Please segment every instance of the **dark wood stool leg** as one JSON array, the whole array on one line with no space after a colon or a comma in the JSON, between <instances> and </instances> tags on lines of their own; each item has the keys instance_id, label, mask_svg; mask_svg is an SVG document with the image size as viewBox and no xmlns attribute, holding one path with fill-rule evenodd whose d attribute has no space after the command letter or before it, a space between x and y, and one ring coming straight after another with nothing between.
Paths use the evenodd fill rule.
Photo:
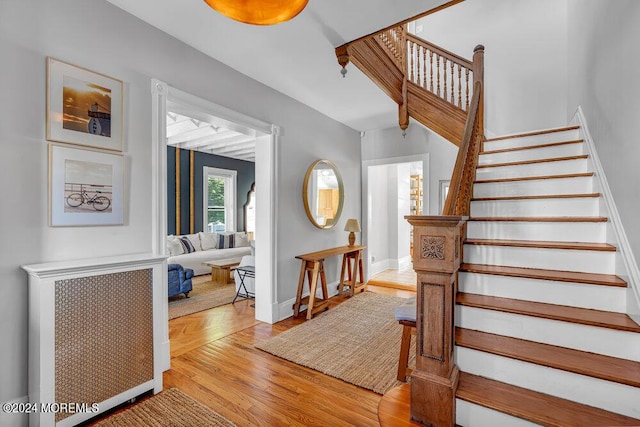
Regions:
<instances>
[{"instance_id":1,"label":"dark wood stool leg","mask_svg":"<svg viewBox=\"0 0 640 427\"><path fill-rule=\"evenodd\" d=\"M408 366L410 346L411 344L411 327L405 324L403 327L401 343L399 361L397 375L397 380L404 382L406 381Z\"/></svg>"}]
</instances>

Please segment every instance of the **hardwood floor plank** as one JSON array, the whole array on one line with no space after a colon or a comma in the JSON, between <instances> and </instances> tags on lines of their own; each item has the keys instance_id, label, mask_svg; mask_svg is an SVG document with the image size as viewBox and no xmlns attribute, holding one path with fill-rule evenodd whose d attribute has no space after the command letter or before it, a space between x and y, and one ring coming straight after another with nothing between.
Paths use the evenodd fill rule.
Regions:
<instances>
[{"instance_id":1,"label":"hardwood floor plank","mask_svg":"<svg viewBox=\"0 0 640 427\"><path fill-rule=\"evenodd\" d=\"M169 324L171 347L171 369L164 374L165 388L176 387L240 426L379 426L377 409L381 396L375 393L274 356L255 348L255 344L270 338L305 321L304 317L289 318L272 325L256 321L251 301L243 301L234 305L220 307L171 320ZM370 286L368 290L390 294L416 294L412 292ZM329 302L330 309L350 298L344 296L331 298Z\"/></svg>"}]
</instances>

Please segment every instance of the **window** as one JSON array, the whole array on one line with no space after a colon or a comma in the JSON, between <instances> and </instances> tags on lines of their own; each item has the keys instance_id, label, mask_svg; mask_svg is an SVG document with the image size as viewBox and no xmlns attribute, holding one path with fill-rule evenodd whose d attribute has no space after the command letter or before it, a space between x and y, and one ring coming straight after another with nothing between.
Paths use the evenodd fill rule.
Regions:
<instances>
[{"instance_id":1,"label":"window","mask_svg":"<svg viewBox=\"0 0 640 427\"><path fill-rule=\"evenodd\" d=\"M204 167L203 201L204 211L204 230L211 232L236 231L236 189L237 171L207 167Z\"/></svg>"}]
</instances>

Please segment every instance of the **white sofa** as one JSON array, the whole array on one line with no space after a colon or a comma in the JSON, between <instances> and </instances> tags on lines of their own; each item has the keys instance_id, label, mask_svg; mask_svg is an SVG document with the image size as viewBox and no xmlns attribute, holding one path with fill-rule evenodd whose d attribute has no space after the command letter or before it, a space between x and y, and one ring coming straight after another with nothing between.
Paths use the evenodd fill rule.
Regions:
<instances>
[{"instance_id":1,"label":"white sofa","mask_svg":"<svg viewBox=\"0 0 640 427\"><path fill-rule=\"evenodd\" d=\"M230 258L241 258L246 255L251 255L253 250L245 232L233 233L201 233L178 236L167 236L167 247L170 255L167 261L169 264L174 263L193 270L195 275L202 275L211 273L211 268L202 264L205 262ZM183 244L185 237L191 244L191 246ZM194 252L186 252L192 248ZM229 238L230 235L234 235L232 239ZM228 247L231 241L231 247ZM223 238L219 238L222 234Z\"/></svg>"}]
</instances>

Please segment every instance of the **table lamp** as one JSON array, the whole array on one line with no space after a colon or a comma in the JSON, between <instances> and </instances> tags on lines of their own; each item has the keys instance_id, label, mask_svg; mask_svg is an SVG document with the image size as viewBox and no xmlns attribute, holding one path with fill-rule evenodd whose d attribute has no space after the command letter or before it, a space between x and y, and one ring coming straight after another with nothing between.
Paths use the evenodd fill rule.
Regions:
<instances>
[{"instance_id":1,"label":"table lamp","mask_svg":"<svg viewBox=\"0 0 640 427\"><path fill-rule=\"evenodd\" d=\"M360 232L361 230L360 225L358 219L353 219L353 218L347 220L344 230L350 232L349 235L348 239L349 243L349 246L354 246L355 242L355 232Z\"/></svg>"}]
</instances>

